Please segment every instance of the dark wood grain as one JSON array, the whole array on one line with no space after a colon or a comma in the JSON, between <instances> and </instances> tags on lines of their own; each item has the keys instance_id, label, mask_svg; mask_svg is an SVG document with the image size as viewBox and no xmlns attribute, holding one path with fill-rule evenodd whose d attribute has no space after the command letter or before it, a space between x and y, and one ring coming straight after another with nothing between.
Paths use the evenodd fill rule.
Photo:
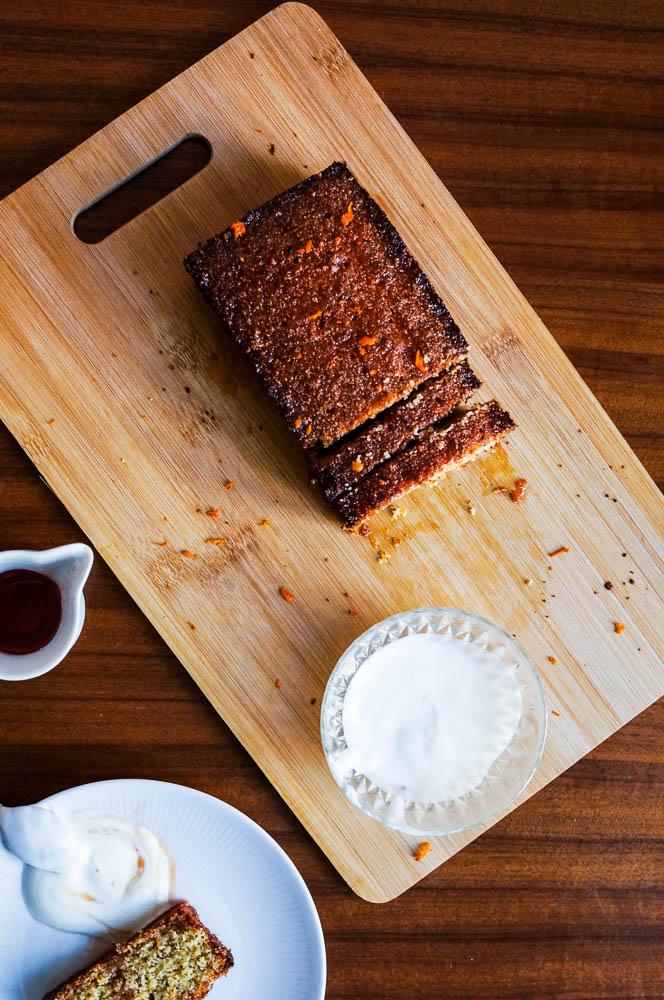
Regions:
<instances>
[{"instance_id":1,"label":"dark wood grain","mask_svg":"<svg viewBox=\"0 0 664 1000\"><path fill-rule=\"evenodd\" d=\"M81 639L66 661L47 677L20 684L0 683L1 800L17 805L77 783L119 776L143 776L191 784L235 804L266 828L292 856L315 897L325 930L329 964L329 1000L427 1000L440 995L452 1000L659 998L664 997L664 702L660 702L405 896L380 908L363 902L346 887L108 570L98 559L87 588L88 618ZM635 0L631 5L592 0L510 0L327 1L319 9L526 294L660 486L664 486L664 391L662 173L664 158L664 5L658 0ZM9 1L0 10L0 197L269 9L267 3L206 0ZM0 429L0 548L41 548L83 537L7 432Z\"/></svg>"}]
</instances>

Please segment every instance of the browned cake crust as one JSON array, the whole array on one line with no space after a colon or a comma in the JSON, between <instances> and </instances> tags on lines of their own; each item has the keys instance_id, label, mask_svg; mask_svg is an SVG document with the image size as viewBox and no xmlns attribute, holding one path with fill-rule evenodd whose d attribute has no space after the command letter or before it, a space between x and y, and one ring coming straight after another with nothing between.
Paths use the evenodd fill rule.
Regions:
<instances>
[{"instance_id":1,"label":"browned cake crust","mask_svg":"<svg viewBox=\"0 0 664 1000\"><path fill-rule=\"evenodd\" d=\"M467 354L466 342L437 293L382 210L356 180L345 164L337 162L266 203L188 256L184 265L250 358L266 388L305 448L318 444L327 447Z\"/></svg>"},{"instance_id":2,"label":"browned cake crust","mask_svg":"<svg viewBox=\"0 0 664 1000\"><path fill-rule=\"evenodd\" d=\"M118 978L117 995L122 998L122 969L125 957L133 944L139 941L156 940L169 928L178 931L191 930L200 930L205 934L209 948L215 957L212 969L206 975L205 980L201 982L195 994L190 994L187 1000L202 1000L208 993L217 979L228 972L234 963L232 954L201 921L195 909L185 901L180 901L145 927L124 944L117 944L95 962L80 971L56 988L45 995L44 1000L69 1000L75 990L83 985L87 976L100 969L117 970ZM180 1000L178 995L174 993L173 1000Z\"/></svg>"},{"instance_id":3,"label":"browned cake crust","mask_svg":"<svg viewBox=\"0 0 664 1000\"><path fill-rule=\"evenodd\" d=\"M330 452L319 453L312 450L308 452L311 476L330 501L345 492L377 466L392 456L431 425L440 421L454 408L466 400L480 385L480 381L470 368L466 360L423 384L408 398L397 403L357 431Z\"/></svg>"},{"instance_id":4,"label":"browned cake crust","mask_svg":"<svg viewBox=\"0 0 664 1000\"><path fill-rule=\"evenodd\" d=\"M460 466L473 459L479 452L487 449L516 426L509 415L493 400L455 417L446 425L438 429L432 429L430 433L375 469L348 492L337 498L333 503L348 530L355 531L368 517L421 484L432 483L452 468Z\"/></svg>"}]
</instances>

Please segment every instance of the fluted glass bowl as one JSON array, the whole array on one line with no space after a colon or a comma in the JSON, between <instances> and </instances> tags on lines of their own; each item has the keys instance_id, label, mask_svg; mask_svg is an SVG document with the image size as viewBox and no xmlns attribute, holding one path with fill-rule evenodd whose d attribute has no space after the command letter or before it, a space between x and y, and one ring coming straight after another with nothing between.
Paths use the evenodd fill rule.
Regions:
<instances>
[{"instance_id":1,"label":"fluted glass bowl","mask_svg":"<svg viewBox=\"0 0 664 1000\"><path fill-rule=\"evenodd\" d=\"M454 608L424 608L395 615L371 627L356 639L341 656L328 681L321 708L321 736L326 758L335 779L350 801L368 815L383 824L407 833L432 836L453 834L485 822L505 809L524 789L535 772L542 754L547 728L547 715L542 685L534 665L512 637L487 619ZM464 794L448 801L427 802L405 801L399 796L378 787L366 776L352 768L344 768L339 756L347 749L343 726L344 701L350 682L365 661L379 648L409 635L423 633L440 634L484 648L503 660L507 669L514 671L521 691L521 716L513 738L478 785Z\"/></svg>"}]
</instances>

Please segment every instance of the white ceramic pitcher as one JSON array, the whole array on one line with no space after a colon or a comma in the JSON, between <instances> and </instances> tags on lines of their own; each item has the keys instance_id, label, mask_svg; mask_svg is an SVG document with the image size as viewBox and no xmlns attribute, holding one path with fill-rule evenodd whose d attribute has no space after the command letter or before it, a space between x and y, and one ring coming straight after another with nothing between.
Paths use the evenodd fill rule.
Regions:
<instances>
[{"instance_id":1,"label":"white ceramic pitcher","mask_svg":"<svg viewBox=\"0 0 664 1000\"><path fill-rule=\"evenodd\" d=\"M83 589L93 563L93 553L90 547L82 543L74 543L42 551L22 550L11 550L0 552L0 573L16 569L26 569L38 572L52 579L59 587L62 603L62 618L56 633L46 645L32 653L22 654L9 654L0 652L0 679L14 681L37 677L51 670L65 657L79 637L85 616L85 605Z\"/></svg>"}]
</instances>

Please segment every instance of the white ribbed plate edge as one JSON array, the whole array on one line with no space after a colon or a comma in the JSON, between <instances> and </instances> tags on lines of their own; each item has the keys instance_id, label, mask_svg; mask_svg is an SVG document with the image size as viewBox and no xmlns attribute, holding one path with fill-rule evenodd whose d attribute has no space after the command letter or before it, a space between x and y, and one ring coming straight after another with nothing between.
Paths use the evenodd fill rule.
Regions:
<instances>
[{"instance_id":1,"label":"white ribbed plate edge","mask_svg":"<svg viewBox=\"0 0 664 1000\"><path fill-rule=\"evenodd\" d=\"M233 952L235 967L212 989L208 1000L246 1000L252 996L264 1000L324 1000L326 977L326 961L323 934L314 902L299 872L279 845L251 819L217 798L186 786L144 779L117 779L78 786L49 797L45 802L56 801L70 810L101 810L127 817L152 829L167 845L177 869L174 899L187 899L198 911L202 920ZM109 947L96 939L57 931L32 919L20 896L21 863L0 846L0 997L4 1000L41 1000L46 992Z\"/></svg>"}]
</instances>

